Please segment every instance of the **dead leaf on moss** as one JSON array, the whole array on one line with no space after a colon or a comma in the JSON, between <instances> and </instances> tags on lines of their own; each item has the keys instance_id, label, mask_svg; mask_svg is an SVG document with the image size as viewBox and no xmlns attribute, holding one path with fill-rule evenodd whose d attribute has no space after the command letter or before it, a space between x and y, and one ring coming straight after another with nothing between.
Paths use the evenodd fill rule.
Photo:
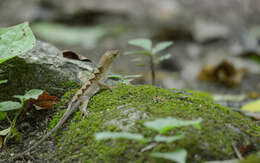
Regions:
<instances>
[{"instance_id":1,"label":"dead leaf on moss","mask_svg":"<svg viewBox=\"0 0 260 163\"><path fill-rule=\"evenodd\" d=\"M256 150L256 149L255 145L251 144L246 144L248 145L244 145L239 148L239 152L240 152L242 156L246 156L250 153Z\"/></svg>"},{"instance_id":2,"label":"dead leaf on moss","mask_svg":"<svg viewBox=\"0 0 260 163\"><path fill-rule=\"evenodd\" d=\"M217 65L213 66L210 66L208 65L202 68L202 69L198 75L198 79L203 81L216 82L220 82L225 84L229 86L239 86L241 83L244 76L247 71L247 70L242 68L240 69L236 69L233 64L230 63L230 62L223 60L225 61L223 61Z\"/></svg>"},{"instance_id":3,"label":"dead leaf on moss","mask_svg":"<svg viewBox=\"0 0 260 163\"><path fill-rule=\"evenodd\" d=\"M26 101L25 100L25 104L26 106L30 105L31 107L31 105L36 106L34 107L38 110L46 109L49 110L53 108L53 107L59 100L56 96L52 96L45 91L43 91L43 93L37 98L39 99L30 99Z\"/></svg>"},{"instance_id":4,"label":"dead leaf on moss","mask_svg":"<svg viewBox=\"0 0 260 163\"><path fill-rule=\"evenodd\" d=\"M84 56L78 54L72 51L66 50L61 53L63 53L63 57L67 58L81 61L92 62L90 59Z\"/></svg>"}]
</instances>

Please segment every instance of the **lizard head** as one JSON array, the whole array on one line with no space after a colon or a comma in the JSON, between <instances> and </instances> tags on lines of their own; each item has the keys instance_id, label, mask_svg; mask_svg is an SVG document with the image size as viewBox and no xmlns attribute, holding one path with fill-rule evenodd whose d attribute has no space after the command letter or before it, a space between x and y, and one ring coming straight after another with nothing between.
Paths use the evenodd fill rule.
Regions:
<instances>
[{"instance_id":1,"label":"lizard head","mask_svg":"<svg viewBox=\"0 0 260 163\"><path fill-rule=\"evenodd\" d=\"M101 58L99 62L99 66L97 67L103 67L105 69L109 69L109 68L116 58L120 55L120 51L118 50L109 50L111 51L107 51Z\"/></svg>"}]
</instances>

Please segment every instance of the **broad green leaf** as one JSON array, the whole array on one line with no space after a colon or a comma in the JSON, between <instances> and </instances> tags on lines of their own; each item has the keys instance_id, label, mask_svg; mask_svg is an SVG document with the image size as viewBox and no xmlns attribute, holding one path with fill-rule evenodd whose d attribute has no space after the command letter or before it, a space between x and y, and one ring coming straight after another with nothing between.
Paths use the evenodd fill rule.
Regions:
<instances>
[{"instance_id":1,"label":"broad green leaf","mask_svg":"<svg viewBox=\"0 0 260 163\"><path fill-rule=\"evenodd\" d=\"M151 53L148 51L130 51L123 54L126 55L142 55L151 56Z\"/></svg>"},{"instance_id":2,"label":"broad green leaf","mask_svg":"<svg viewBox=\"0 0 260 163\"><path fill-rule=\"evenodd\" d=\"M102 37L103 37L108 33L107 29L101 26L86 27L78 26L70 26L62 24L57 23L45 22L39 22L41 23L36 23L32 24L32 28L35 33L41 38L50 42L63 44L72 45L76 45L81 44L88 47L94 47Z\"/></svg>"},{"instance_id":3,"label":"broad green leaf","mask_svg":"<svg viewBox=\"0 0 260 163\"><path fill-rule=\"evenodd\" d=\"M242 107L243 112L244 111L255 112L260 112L260 100L256 100L258 101L254 101L247 104Z\"/></svg>"},{"instance_id":4,"label":"broad green leaf","mask_svg":"<svg viewBox=\"0 0 260 163\"><path fill-rule=\"evenodd\" d=\"M184 135L179 135L171 136L167 136L157 135L154 139L155 141L160 142L165 142L170 143L177 140L184 138Z\"/></svg>"},{"instance_id":5,"label":"broad green leaf","mask_svg":"<svg viewBox=\"0 0 260 163\"><path fill-rule=\"evenodd\" d=\"M171 41L167 41L165 42L161 42L156 45L152 50L152 54L156 54L161 51L169 47L173 44Z\"/></svg>"},{"instance_id":6,"label":"broad green leaf","mask_svg":"<svg viewBox=\"0 0 260 163\"><path fill-rule=\"evenodd\" d=\"M8 82L8 80L0 80L0 84L3 84Z\"/></svg>"},{"instance_id":7,"label":"broad green leaf","mask_svg":"<svg viewBox=\"0 0 260 163\"><path fill-rule=\"evenodd\" d=\"M8 128L0 131L0 136L5 136L10 132L11 128L11 127Z\"/></svg>"},{"instance_id":8,"label":"broad green leaf","mask_svg":"<svg viewBox=\"0 0 260 163\"><path fill-rule=\"evenodd\" d=\"M135 46L141 47L146 50L151 51L152 45L152 44L151 40L142 38L138 38L140 39L136 39L128 41L129 44Z\"/></svg>"},{"instance_id":9,"label":"broad green leaf","mask_svg":"<svg viewBox=\"0 0 260 163\"><path fill-rule=\"evenodd\" d=\"M163 153L159 153L155 152L156 153L151 153L150 156L158 158L163 158L169 160L174 161L178 163L184 163L186 162L187 152L185 149L178 149L172 152Z\"/></svg>"},{"instance_id":10,"label":"broad green leaf","mask_svg":"<svg viewBox=\"0 0 260 163\"><path fill-rule=\"evenodd\" d=\"M16 95L13 97L20 99L22 101L27 100L33 98L31 99L36 99L44 92L41 90L37 89L33 89L31 90L25 93L27 94L23 95Z\"/></svg>"},{"instance_id":11,"label":"broad green leaf","mask_svg":"<svg viewBox=\"0 0 260 163\"><path fill-rule=\"evenodd\" d=\"M3 62L8 60L16 56L24 53L33 48L35 44L35 38L27 22L11 27L7 28L0 28L0 64Z\"/></svg>"},{"instance_id":12,"label":"broad green leaf","mask_svg":"<svg viewBox=\"0 0 260 163\"><path fill-rule=\"evenodd\" d=\"M170 117L166 118L157 119L153 121L149 121L144 123L144 127L145 125L146 127L157 131L157 132L164 133L174 128L179 127L185 126L192 125L197 128L200 129L200 123L202 122L202 118L200 118L193 120L183 120Z\"/></svg>"},{"instance_id":13,"label":"broad green leaf","mask_svg":"<svg viewBox=\"0 0 260 163\"><path fill-rule=\"evenodd\" d=\"M155 61L158 63L164 60L166 60L172 57L172 55L168 53L169 54L162 55L164 56L156 57Z\"/></svg>"},{"instance_id":14,"label":"broad green leaf","mask_svg":"<svg viewBox=\"0 0 260 163\"><path fill-rule=\"evenodd\" d=\"M0 102L0 111L5 111L16 110L22 107L22 106L19 102L7 101L3 101L5 102Z\"/></svg>"},{"instance_id":15,"label":"broad green leaf","mask_svg":"<svg viewBox=\"0 0 260 163\"><path fill-rule=\"evenodd\" d=\"M143 135L139 134L135 134L126 132L102 132L95 134L95 136L96 140L111 139L126 139L140 141L145 141L145 137L144 139Z\"/></svg>"},{"instance_id":16,"label":"broad green leaf","mask_svg":"<svg viewBox=\"0 0 260 163\"><path fill-rule=\"evenodd\" d=\"M5 118L7 114L8 113L4 112L0 111L0 120L6 119Z\"/></svg>"}]
</instances>

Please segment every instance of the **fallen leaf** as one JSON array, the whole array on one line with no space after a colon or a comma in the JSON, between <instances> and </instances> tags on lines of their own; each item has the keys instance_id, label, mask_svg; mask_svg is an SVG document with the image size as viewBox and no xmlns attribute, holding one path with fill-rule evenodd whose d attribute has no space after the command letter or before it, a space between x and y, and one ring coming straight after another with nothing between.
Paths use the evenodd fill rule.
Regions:
<instances>
[{"instance_id":1,"label":"fallen leaf","mask_svg":"<svg viewBox=\"0 0 260 163\"><path fill-rule=\"evenodd\" d=\"M243 145L243 146L239 148L239 152L240 152L242 156L246 156L247 155L253 151L257 150L256 149L256 148L253 144L249 144L247 145Z\"/></svg>"},{"instance_id":2,"label":"fallen leaf","mask_svg":"<svg viewBox=\"0 0 260 163\"><path fill-rule=\"evenodd\" d=\"M67 58L81 61L92 62L90 59L84 56L78 54L72 51L66 50L61 53L63 53L63 57Z\"/></svg>"},{"instance_id":3,"label":"fallen leaf","mask_svg":"<svg viewBox=\"0 0 260 163\"><path fill-rule=\"evenodd\" d=\"M203 68L202 69L198 75L198 79L203 81L216 82L221 82L229 86L236 86L240 85L243 78L247 70L242 68L240 69L236 69L230 62L223 60L225 61L223 61L217 65L213 66L206 66Z\"/></svg>"},{"instance_id":4,"label":"fallen leaf","mask_svg":"<svg viewBox=\"0 0 260 163\"><path fill-rule=\"evenodd\" d=\"M37 111L38 110L47 109L49 110L53 108L52 107L60 100L55 96L52 96L45 91L43 91L43 93L36 99L30 99L26 101L25 102L26 105L32 105L36 106Z\"/></svg>"},{"instance_id":5,"label":"fallen leaf","mask_svg":"<svg viewBox=\"0 0 260 163\"><path fill-rule=\"evenodd\" d=\"M254 101L247 104L242 107L243 112L244 111L255 112L260 112L260 100L256 100L258 101Z\"/></svg>"}]
</instances>

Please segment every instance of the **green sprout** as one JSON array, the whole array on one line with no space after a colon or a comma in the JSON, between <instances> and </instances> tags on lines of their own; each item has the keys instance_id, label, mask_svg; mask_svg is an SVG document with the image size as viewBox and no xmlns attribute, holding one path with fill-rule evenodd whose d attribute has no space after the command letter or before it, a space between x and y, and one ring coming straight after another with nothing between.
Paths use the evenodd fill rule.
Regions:
<instances>
[{"instance_id":1,"label":"green sprout","mask_svg":"<svg viewBox=\"0 0 260 163\"><path fill-rule=\"evenodd\" d=\"M19 99L20 101L21 102L8 101L0 102L0 120L2 120L6 119L9 121L10 125L10 127L6 129L2 130L0 130L0 136L6 136L4 140L4 144L6 144L7 141L10 136L14 133L16 133L15 130L16 132L15 128L16 122L22 111L24 106L24 102L27 100L32 99L38 99L38 97L44 92L41 90L37 89L33 89L29 91L24 95L18 95L12 96ZM18 110L18 112L16 112L16 114L13 120L11 121L7 115L7 113L5 112L12 111L14 110Z\"/></svg>"},{"instance_id":2,"label":"green sprout","mask_svg":"<svg viewBox=\"0 0 260 163\"><path fill-rule=\"evenodd\" d=\"M159 63L164 60L170 59L172 55L170 53L162 54L164 55L159 55L161 51L162 51L169 47L173 44L171 41L167 41L161 42L156 45L153 48L152 43L152 41L148 39L141 38L137 39L131 40L127 43L134 46L140 47L144 50L138 51L131 51L126 53L126 55L144 55L149 57L149 64L151 73L152 81L153 86L155 83L156 78L155 69L155 65ZM144 65L144 61L143 58L139 57L138 57L133 60L135 62L137 62L137 66L142 66Z\"/></svg>"}]
</instances>

